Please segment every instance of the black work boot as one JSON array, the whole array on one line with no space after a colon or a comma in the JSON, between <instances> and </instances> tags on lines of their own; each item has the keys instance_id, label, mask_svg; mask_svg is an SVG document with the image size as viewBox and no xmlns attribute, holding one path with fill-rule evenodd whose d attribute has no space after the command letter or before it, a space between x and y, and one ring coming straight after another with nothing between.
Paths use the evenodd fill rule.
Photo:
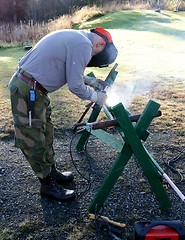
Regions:
<instances>
[{"instance_id":1,"label":"black work boot","mask_svg":"<svg viewBox=\"0 0 185 240\"><path fill-rule=\"evenodd\" d=\"M72 190L66 189L59 185L56 181L52 179L50 175L47 176L47 177L43 179L39 178L39 180L41 184L40 193L44 195L46 195L56 200L60 201L69 200L75 197L75 193L74 190Z\"/></svg>"},{"instance_id":2,"label":"black work boot","mask_svg":"<svg viewBox=\"0 0 185 240\"><path fill-rule=\"evenodd\" d=\"M54 179L58 184L62 184L71 182L74 178L73 174L71 174L73 173L69 171L63 172L61 173L57 171L55 166L53 164L52 169L50 175L52 179Z\"/></svg>"}]
</instances>

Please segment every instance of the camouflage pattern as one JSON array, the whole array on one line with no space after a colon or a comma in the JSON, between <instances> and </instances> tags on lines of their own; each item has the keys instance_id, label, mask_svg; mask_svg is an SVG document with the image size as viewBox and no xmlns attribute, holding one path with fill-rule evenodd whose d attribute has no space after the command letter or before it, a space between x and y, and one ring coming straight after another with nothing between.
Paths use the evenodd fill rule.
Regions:
<instances>
[{"instance_id":1,"label":"camouflage pattern","mask_svg":"<svg viewBox=\"0 0 185 240\"><path fill-rule=\"evenodd\" d=\"M17 77L17 73L15 73L10 80L9 85L11 104L14 124L15 130L15 146L20 148L35 173L37 177L43 178L47 176L50 172L53 164L55 164L54 156L53 141L53 136L54 130L53 125L51 121L51 113L50 100L47 94L42 93L40 90L36 89L36 100L34 106L34 112L32 118L32 123L29 127L28 106L29 92L32 87Z\"/></svg>"}]
</instances>

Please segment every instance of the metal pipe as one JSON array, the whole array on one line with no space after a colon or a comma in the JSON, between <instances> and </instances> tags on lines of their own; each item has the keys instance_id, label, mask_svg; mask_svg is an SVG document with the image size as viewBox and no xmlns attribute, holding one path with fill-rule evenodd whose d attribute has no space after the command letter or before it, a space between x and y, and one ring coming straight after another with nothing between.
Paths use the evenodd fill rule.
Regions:
<instances>
[{"instance_id":1,"label":"metal pipe","mask_svg":"<svg viewBox=\"0 0 185 240\"><path fill-rule=\"evenodd\" d=\"M150 156L152 161L152 162L158 170L161 175L163 176L166 181L173 189L181 199L184 203L185 201L185 196L183 194L173 182L169 177L160 166L154 159L154 158ZM148 154L149 154L148 150L144 147L147 153Z\"/></svg>"},{"instance_id":2,"label":"metal pipe","mask_svg":"<svg viewBox=\"0 0 185 240\"><path fill-rule=\"evenodd\" d=\"M77 123L75 126L76 128L79 127L84 126L88 126L92 128L93 130L102 129L114 126L117 126L119 124L117 120L115 119L110 119L112 120L108 120L101 122L92 122L88 123L90 122ZM137 122L141 116L141 114L137 114L139 115L134 115L129 117L132 123L133 122ZM152 117L158 117L162 115L161 111L158 111L156 115ZM107 108L103 108L105 109L104 110L106 109L107 113L109 112ZM112 118L112 114L110 117Z\"/></svg>"},{"instance_id":3,"label":"metal pipe","mask_svg":"<svg viewBox=\"0 0 185 240\"><path fill-rule=\"evenodd\" d=\"M112 115L105 104L104 103L103 108L105 113L109 119L113 120L114 119Z\"/></svg>"},{"instance_id":4,"label":"metal pipe","mask_svg":"<svg viewBox=\"0 0 185 240\"><path fill-rule=\"evenodd\" d=\"M164 178L169 184L181 199L184 203L185 201L185 197L182 193L173 182L168 176L166 173L164 173L162 174Z\"/></svg>"},{"instance_id":5,"label":"metal pipe","mask_svg":"<svg viewBox=\"0 0 185 240\"><path fill-rule=\"evenodd\" d=\"M109 120L102 122L95 123L91 124L91 126L93 130L106 128L109 127L115 126L119 124L117 120L115 119L111 120ZM137 115L134 115L129 117L132 123L133 122L137 122L141 116L141 114ZM156 115L152 117L157 117L161 116L161 111L158 111Z\"/></svg>"},{"instance_id":6,"label":"metal pipe","mask_svg":"<svg viewBox=\"0 0 185 240\"><path fill-rule=\"evenodd\" d=\"M83 119L87 113L90 109L93 104L96 105L94 102L89 102L86 106L86 108L82 115L75 126L74 125L73 131L76 131L76 129ZM105 80L106 81L110 78L115 71L118 66L117 62L110 71ZM107 88L110 86L106 86L104 90L104 91L108 89Z\"/></svg>"}]
</instances>

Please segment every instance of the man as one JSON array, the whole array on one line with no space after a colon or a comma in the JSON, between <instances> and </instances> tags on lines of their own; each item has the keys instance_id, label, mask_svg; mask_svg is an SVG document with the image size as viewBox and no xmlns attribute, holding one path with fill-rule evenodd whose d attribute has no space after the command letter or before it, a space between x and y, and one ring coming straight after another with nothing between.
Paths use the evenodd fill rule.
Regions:
<instances>
[{"instance_id":1,"label":"man","mask_svg":"<svg viewBox=\"0 0 185 240\"><path fill-rule=\"evenodd\" d=\"M10 80L9 87L11 95L11 101L13 117L15 129L15 146L20 148L39 180L41 184L40 193L48 196L59 201L71 199L75 196L75 191L63 188L62 185L72 181L74 177L71 172L58 172L55 166L53 143L53 125L51 121L51 113L50 100L47 93L53 92L67 83L69 90L83 100L89 100L102 106L106 99L106 94L102 91L95 91L93 88L101 90L105 85L104 81L89 77L84 76L84 71L87 66L103 67L114 62L117 56L117 50L112 41L110 33L101 27L97 27L88 32L77 30L62 30L50 33L44 37L31 49L27 53L19 62L19 68ZM87 87L89 84L92 88Z\"/></svg>"}]
</instances>

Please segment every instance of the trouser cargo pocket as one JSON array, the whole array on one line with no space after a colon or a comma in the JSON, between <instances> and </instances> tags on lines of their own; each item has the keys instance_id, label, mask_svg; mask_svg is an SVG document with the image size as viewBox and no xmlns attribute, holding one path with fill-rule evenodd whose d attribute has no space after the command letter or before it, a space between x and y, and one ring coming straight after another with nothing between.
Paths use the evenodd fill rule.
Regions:
<instances>
[{"instance_id":1,"label":"trouser cargo pocket","mask_svg":"<svg viewBox=\"0 0 185 240\"><path fill-rule=\"evenodd\" d=\"M15 143L16 147L23 148L37 147L37 148L41 147L45 147L46 143L45 142L46 129L48 128L47 125L52 125L50 119L51 111L50 104L50 100L48 96L42 93L38 90L36 90L36 97L34 105L34 110L31 116L31 127L30 124L28 111L29 107L29 98L30 86L25 83L21 80L15 74L9 83L10 96L11 100L11 104L13 117L15 129ZM53 135L53 125L49 131L51 131Z\"/></svg>"}]
</instances>

